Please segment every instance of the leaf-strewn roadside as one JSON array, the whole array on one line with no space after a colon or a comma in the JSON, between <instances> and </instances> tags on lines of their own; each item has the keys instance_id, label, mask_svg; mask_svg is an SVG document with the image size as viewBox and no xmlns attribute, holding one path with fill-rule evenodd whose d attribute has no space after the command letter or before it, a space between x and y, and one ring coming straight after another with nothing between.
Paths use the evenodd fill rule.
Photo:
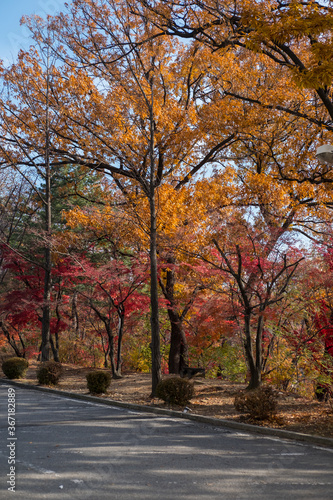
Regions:
<instances>
[{"instance_id":1,"label":"leaf-strewn roadside","mask_svg":"<svg viewBox=\"0 0 333 500\"><path fill-rule=\"evenodd\" d=\"M188 406L192 413L217 418L239 421L314 435L333 438L333 412L331 403L320 403L314 400L305 398L290 392L280 392L277 418L272 421L256 422L246 419L235 410L233 402L236 393L246 385L215 379L201 379L194 379L195 395ZM151 384L151 375L143 373L126 373L123 378L112 380L108 393L99 397L125 402L153 406L166 407L162 400L150 400ZM64 375L56 389L84 394L88 394L85 374L94 369L78 367L71 365L64 365ZM38 385L36 374L36 363L31 362L25 378L20 380L21 382Z\"/></svg>"}]
</instances>

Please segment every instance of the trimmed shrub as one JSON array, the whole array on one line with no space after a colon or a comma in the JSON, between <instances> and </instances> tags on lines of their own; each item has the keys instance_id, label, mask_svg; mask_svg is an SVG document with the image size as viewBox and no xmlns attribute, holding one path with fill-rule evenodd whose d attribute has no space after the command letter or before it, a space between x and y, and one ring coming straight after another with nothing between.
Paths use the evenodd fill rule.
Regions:
<instances>
[{"instance_id":1,"label":"trimmed shrub","mask_svg":"<svg viewBox=\"0 0 333 500\"><path fill-rule=\"evenodd\" d=\"M26 359L18 357L14 357L6 360L2 363L2 370L5 375L10 379L16 379L23 378L26 372L29 365L28 361Z\"/></svg>"},{"instance_id":2,"label":"trimmed shrub","mask_svg":"<svg viewBox=\"0 0 333 500\"><path fill-rule=\"evenodd\" d=\"M164 401L169 404L173 404L179 406L183 406L187 404L194 395L194 389L193 384L187 379L177 377L173 377L161 381L157 386L156 391L156 396Z\"/></svg>"},{"instance_id":3,"label":"trimmed shrub","mask_svg":"<svg viewBox=\"0 0 333 500\"><path fill-rule=\"evenodd\" d=\"M276 414L277 408L277 397L273 389L267 385L259 388L240 393L235 397L234 404L235 408L238 412L247 414L251 419L262 420L271 418Z\"/></svg>"},{"instance_id":4,"label":"trimmed shrub","mask_svg":"<svg viewBox=\"0 0 333 500\"><path fill-rule=\"evenodd\" d=\"M87 386L90 393L97 394L105 393L110 385L111 381L111 373L99 370L91 372L86 375L87 382Z\"/></svg>"},{"instance_id":5,"label":"trimmed shrub","mask_svg":"<svg viewBox=\"0 0 333 500\"><path fill-rule=\"evenodd\" d=\"M45 385L57 385L62 374L63 370L61 363L54 361L48 361L42 363L37 370L37 378L39 383Z\"/></svg>"},{"instance_id":6,"label":"trimmed shrub","mask_svg":"<svg viewBox=\"0 0 333 500\"><path fill-rule=\"evenodd\" d=\"M317 384L315 388L315 395L316 399L320 402L326 402L330 400L328 399L332 399L333 393L333 387L328 384L318 383Z\"/></svg>"}]
</instances>

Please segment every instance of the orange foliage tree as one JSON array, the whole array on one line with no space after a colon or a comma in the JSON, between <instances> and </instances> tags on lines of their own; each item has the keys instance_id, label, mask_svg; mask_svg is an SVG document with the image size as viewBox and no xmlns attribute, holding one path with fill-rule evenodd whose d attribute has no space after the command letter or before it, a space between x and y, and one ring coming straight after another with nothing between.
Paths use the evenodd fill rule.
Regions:
<instances>
[{"instance_id":1,"label":"orange foliage tree","mask_svg":"<svg viewBox=\"0 0 333 500\"><path fill-rule=\"evenodd\" d=\"M285 2L248 0L219 2L208 0L158 2L147 0L141 0L131 3L134 11L150 20L159 30L159 36L175 36L192 41L193 45L201 44L209 48L212 54L211 65L214 70L217 58L227 62L224 72L220 72L214 83L214 88L222 84L221 93L233 99L236 106L240 104L257 109L258 114L265 114L269 121L271 113L285 114L306 129L311 124L319 144L332 137L333 102L332 97L332 78L333 74L332 53L332 37L333 11L332 2L320 2L312 0L301 2L290 0ZM292 181L319 184L332 183L332 173L330 167L311 161L311 155L301 169L280 168L280 177ZM235 66L242 75L245 84L242 89L234 81L231 71ZM276 92L282 81L286 95ZM307 143L313 158L315 145ZM251 61L251 66L247 65L246 60ZM271 79L271 75L275 75L275 82Z\"/></svg>"},{"instance_id":2,"label":"orange foliage tree","mask_svg":"<svg viewBox=\"0 0 333 500\"><path fill-rule=\"evenodd\" d=\"M101 171L111 176L125 196L130 196L138 188L149 201L150 225L151 305L153 393L160 378L157 264L156 253L156 193L162 183L167 179L175 184L187 182L202 166L213 161L217 154L233 140L234 136L227 125L220 132L218 140L206 140L207 132L198 117L199 99L197 88L201 75L197 68L198 57L196 48L190 50L175 40L164 40L155 38L155 28L134 16L126 2L88 2L76 0L66 13L49 20L47 26L37 17L27 22L34 34L35 39L49 46L60 58L55 70L59 76L52 89L52 111L57 118L52 126L53 140L49 150L54 164L63 163L83 165L94 170ZM142 45L141 41L148 38L150 42ZM52 31L52 44L49 35Z\"/></svg>"},{"instance_id":3,"label":"orange foliage tree","mask_svg":"<svg viewBox=\"0 0 333 500\"><path fill-rule=\"evenodd\" d=\"M292 231L314 238L318 223L327 223L332 202L331 189L332 171L313 160L316 146L332 133L331 64L325 55L331 50L332 8L317 2L259 2L244 0L240 2L159 2L123 0L74 0L64 13L44 21L37 17L25 20L37 43L48 48L58 59L47 79L37 49L21 55L17 64L1 72L14 97L4 96L2 103L3 142L2 155L4 165L46 166L78 165L109 177L110 195L103 200L104 208L89 213L102 230L114 231L113 219L121 223L124 241L133 248L149 249L152 352L152 394L160 378L160 354L158 284L168 302L168 311L178 355L183 348L184 355L176 370L186 361L186 342L182 324L199 292L206 286L205 277L195 271L200 257L221 270L221 287L226 281L232 297L236 293L230 283L236 284L245 319L262 306L248 297L258 296L261 281L273 280L279 291L286 289L297 263L289 264L279 246ZM252 373L252 386L260 384L262 328L264 315L273 298L270 294L254 329L252 320L245 321L245 348ZM45 142L45 126L36 110L44 111L48 103L50 132ZM77 210L73 216L74 224L81 223L88 212ZM243 258L257 262L256 270L247 271ZM35 74L42 90L31 84ZM281 271L281 282L277 283L273 275ZM190 43L181 43L180 38L191 39ZM158 257L162 272L158 274Z\"/></svg>"}]
</instances>

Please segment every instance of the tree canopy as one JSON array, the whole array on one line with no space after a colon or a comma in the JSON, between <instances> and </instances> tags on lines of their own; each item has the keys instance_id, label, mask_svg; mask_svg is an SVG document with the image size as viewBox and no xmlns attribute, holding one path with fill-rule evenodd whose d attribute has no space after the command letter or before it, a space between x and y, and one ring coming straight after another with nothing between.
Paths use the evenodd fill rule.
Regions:
<instances>
[{"instance_id":1,"label":"tree canopy","mask_svg":"<svg viewBox=\"0 0 333 500\"><path fill-rule=\"evenodd\" d=\"M333 12L331 2L227 1L74 0L64 11L45 20L35 16L23 20L32 33L31 49L19 53L15 64L1 67L0 124L0 162L3 172L10 172L13 180L1 185L1 208L6 215L1 229L2 259L2 303L0 323L5 339L18 355L41 351L46 360L50 348L55 359L85 358L111 364L113 376L120 376L122 363L152 370L152 396L166 366L175 374L193 362L212 366L212 373L219 366L218 355L226 341L244 357L250 373L250 387L259 386L264 376L279 369L281 345L287 357L299 344L327 358L332 307L319 276L304 303L298 295L309 269L319 267L331 270L327 260L332 243L331 211L333 207L331 166L316 161L315 148L331 140L333 112L332 91L332 34ZM326 362L320 376L326 380L331 370ZM14 186L18 175L23 180L20 188ZM294 314L298 325L289 323L290 314ZM312 377L320 377L317 364ZM304 363L313 358L304 354Z\"/></svg>"}]
</instances>

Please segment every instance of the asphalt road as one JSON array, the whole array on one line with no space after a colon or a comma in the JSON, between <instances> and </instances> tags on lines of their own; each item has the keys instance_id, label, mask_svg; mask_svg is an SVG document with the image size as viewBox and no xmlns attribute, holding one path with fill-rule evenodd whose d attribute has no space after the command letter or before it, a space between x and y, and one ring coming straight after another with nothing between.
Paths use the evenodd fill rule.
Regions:
<instances>
[{"instance_id":1,"label":"asphalt road","mask_svg":"<svg viewBox=\"0 0 333 500\"><path fill-rule=\"evenodd\" d=\"M132 411L15 387L0 384L0 427L1 431L0 464L1 477L0 499L35 500L44 499L111 500L196 500L253 500L333 500L333 450L224 428L217 428L196 422ZM8 411L11 418L15 417L15 424L8 429Z\"/></svg>"}]
</instances>

